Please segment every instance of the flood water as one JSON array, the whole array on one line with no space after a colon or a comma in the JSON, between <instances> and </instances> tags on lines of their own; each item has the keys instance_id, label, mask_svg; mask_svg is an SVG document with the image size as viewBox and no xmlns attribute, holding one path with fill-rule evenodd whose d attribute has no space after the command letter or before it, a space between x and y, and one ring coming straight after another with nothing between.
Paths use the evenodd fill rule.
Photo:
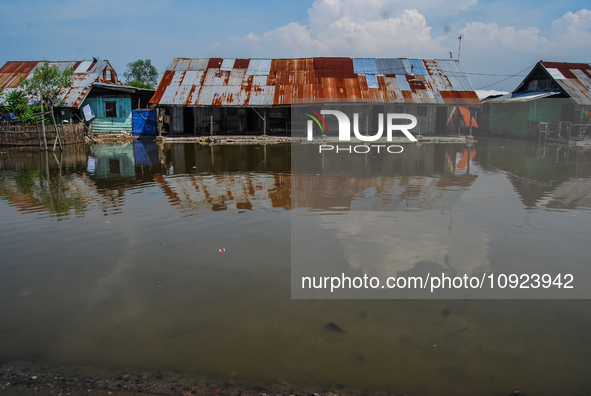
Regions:
<instances>
[{"instance_id":1,"label":"flood water","mask_svg":"<svg viewBox=\"0 0 591 396\"><path fill-rule=\"evenodd\" d=\"M352 245L364 246L365 235L340 229L331 213L379 210L395 213L397 222L417 235L429 235L438 248L427 251L409 241L397 241L405 247L394 259L420 262L503 263L510 267L512 259L535 262L544 268L555 268L566 262L588 263L591 213L591 151L576 147L545 146L518 140L482 139L469 152L464 145L421 145L380 177L345 180L337 174L315 175L326 194L292 196L291 151L290 145L214 146L136 142L125 144L68 147L64 153L40 153L29 150L0 147L0 364L20 360L75 364L115 370L173 371L225 380L352 388L414 395L471 394L505 395L516 388L529 395L586 394L591 390L587 374L591 365L591 301L582 300L291 300L290 225L293 212L311 217ZM370 243L366 261L373 264L389 242ZM346 332L331 331L325 324L335 323ZM377 216L375 230L386 229Z\"/></svg>"}]
</instances>

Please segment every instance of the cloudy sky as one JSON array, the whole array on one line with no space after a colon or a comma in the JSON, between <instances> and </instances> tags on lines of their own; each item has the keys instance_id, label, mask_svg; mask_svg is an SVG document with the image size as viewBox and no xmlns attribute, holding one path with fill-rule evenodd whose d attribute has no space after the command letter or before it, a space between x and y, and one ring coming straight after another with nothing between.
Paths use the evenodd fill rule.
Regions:
<instances>
[{"instance_id":1,"label":"cloudy sky","mask_svg":"<svg viewBox=\"0 0 591 396\"><path fill-rule=\"evenodd\" d=\"M173 57L296 57L319 56L449 58L458 56L458 34L463 36L460 59L475 88L513 90L521 80L525 72L539 60L565 61L591 63L591 7L587 2L571 0L554 1L464 0L418 0L412 1L390 0L260 0L256 2L221 0L214 2L170 0L119 0L115 1L65 0L26 0L15 2L4 2L0 16L0 37L3 44L0 54L0 64L10 60L79 60L97 58L109 60L122 77L126 63L139 59L150 59L162 74Z\"/></svg>"}]
</instances>

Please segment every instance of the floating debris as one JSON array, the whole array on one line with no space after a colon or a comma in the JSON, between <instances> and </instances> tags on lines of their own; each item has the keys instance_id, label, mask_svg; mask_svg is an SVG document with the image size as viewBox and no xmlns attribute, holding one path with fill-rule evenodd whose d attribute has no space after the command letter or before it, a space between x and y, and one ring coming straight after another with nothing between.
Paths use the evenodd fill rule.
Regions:
<instances>
[{"instance_id":1,"label":"floating debris","mask_svg":"<svg viewBox=\"0 0 591 396\"><path fill-rule=\"evenodd\" d=\"M448 336L449 337L453 336L459 333L468 329L470 328L468 327L466 327L453 333Z\"/></svg>"},{"instance_id":2,"label":"floating debris","mask_svg":"<svg viewBox=\"0 0 591 396\"><path fill-rule=\"evenodd\" d=\"M342 333L346 332L346 331L336 324L332 322L325 324L325 328L331 331Z\"/></svg>"}]
</instances>

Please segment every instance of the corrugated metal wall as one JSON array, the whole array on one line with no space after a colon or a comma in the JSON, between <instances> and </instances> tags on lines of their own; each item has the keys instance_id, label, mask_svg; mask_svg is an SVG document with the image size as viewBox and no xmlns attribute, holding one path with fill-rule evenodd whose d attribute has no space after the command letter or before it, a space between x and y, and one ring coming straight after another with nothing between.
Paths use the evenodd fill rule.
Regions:
<instances>
[{"instance_id":1,"label":"corrugated metal wall","mask_svg":"<svg viewBox=\"0 0 591 396\"><path fill-rule=\"evenodd\" d=\"M490 129L491 133L496 134L518 137L527 137L528 128L529 102L523 102L525 103L505 104L491 104L489 120Z\"/></svg>"},{"instance_id":2,"label":"corrugated metal wall","mask_svg":"<svg viewBox=\"0 0 591 396\"><path fill-rule=\"evenodd\" d=\"M562 108L560 104L569 102L569 99L561 100L554 99L550 100L542 100L518 103L491 103L489 119L490 131L495 134L526 138L528 137L528 121L534 121L534 106L535 108L535 121L542 122L556 123L560 121Z\"/></svg>"},{"instance_id":3,"label":"corrugated metal wall","mask_svg":"<svg viewBox=\"0 0 591 396\"><path fill-rule=\"evenodd\" d=\"M96 117L91 121L90 126L93 133L118 132L124 131L131 134L133 132L132 123L132 119L131 98L116 98L103 97L99 98L86 98L81 107L83 107L89 103ZM117 114L117 118L106 117L106 113L105 102L116 102Z\"/></svg>"}]
</instances>

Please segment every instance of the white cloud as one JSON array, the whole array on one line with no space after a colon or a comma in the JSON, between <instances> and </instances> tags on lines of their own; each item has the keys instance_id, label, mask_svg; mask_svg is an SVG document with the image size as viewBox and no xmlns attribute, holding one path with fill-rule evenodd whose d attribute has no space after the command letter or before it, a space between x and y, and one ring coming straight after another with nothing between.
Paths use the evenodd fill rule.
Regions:
<instances>
[{"instance_id":1,"label":"white cloud","mask_svg":"<svg viewBox=\"0 0 591 396\"><path fill-rule=\"evenodd\" d=\"M414 9L423 14L427 13L452 14L458 11L465 10L470 6L476 4L477 0L459 0L452 2L441 0L420 0L411 2L398 0L318 0L313 3L312 7L308 10L310 29L314 34L321 32L327 26L334 22L347 17L357 24L362 25L368 22L384 21L402 15L405 10Z\"/></svg>"},{"instance_id":2,"label":"white cloud","mask_svg":"<svg viewBox=\"0 0 591 396\"><path fill-rule=\"evenodd\" d=\"M442 0L424 0L410 3L396 0L316 0L308 11L308 25L290 23L260 35L251 34L241 37L230 37L215 44L212 48L218 56L267 57L344 56L357 57L406 57L447 58L450 51L457 57L456 32L435 36L429 22L437 24L448 16L462 12L475 4L477 0L462 0L451 4ZM459 32L463 36L461 61L467 71L477 73L514 73L533 64L541 59L563 61L590 61L585 55L591 52L591 11L585 9L575 12L568 12L558 19L540 26L504 26L498 22L485 23L478 21L467 22ZM501 78L472 76L471 80L476 87L487 85ZM516 77L494 88L512 90L522 77Z\"/></svg>"},{"instance_id":3,"label":"white cloud","mask_svg":"<svg viewBox=\"0 0 591 396\"><path fill-rule=\"evenodd\" d=\"M583 37L587 38L591 37L591 11L583 9L575 13L568 12L559 19L552 22L552 29L554 33L559 36L570 36Z\"/></svg>"},{"instance_id":4,"label":"white cloud","mask_svg":"<svg viewBox=\"0 0 591 396\"><path fill-rule=\"evenodd\" d=\"M460 30L460 34L464 36L464 43L474 51L491 53L494 52L503 52L508 54L515 51L541 54L546 53L553 49L554 45L550 40L545 37L540 37L538 28L534 27L519 30L512 27L508 27L500 28L497 23L492 23L486 24L479 22L473 22L468 24L465 28Z\"/></svg>"},{"instance_id":5,"label":"white cloud","mask_svg":"<svg viewBox=\"0 0 591 396\"><path fill-rule=\"evenodd\" d=\"M443 56L447 52L440 46L444 37L433 38L425 16L416 9L404 9L402 1L384 0L359 1L353 0L317 0L309 11L309 26L292 23L258 36L251 33L243 37L232 37L217 43L213 48L218 51L231 52L236 56L383 56L395 54L400 57ZM444 2L435 0L412 4L430 8L439 7ZM476 0L462 0L453 9L460 9L474 3Z\"/></svg>"}]
</instances>

